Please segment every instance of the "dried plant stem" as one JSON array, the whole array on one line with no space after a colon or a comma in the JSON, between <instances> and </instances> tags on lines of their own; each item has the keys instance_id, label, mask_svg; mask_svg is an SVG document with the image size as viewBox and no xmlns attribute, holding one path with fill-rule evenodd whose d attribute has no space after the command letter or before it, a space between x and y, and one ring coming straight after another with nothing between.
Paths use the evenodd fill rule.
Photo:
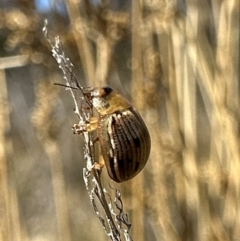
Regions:
<instances>
[{"instance_id":1,"label":"dried plant stem","mask_svg":"<svg viewBox=\"0 0 240 241\"><path fill-rule=\"evenodd\" d=\"M139 26L141 30L142 24L142 10L141 1L133 0L132 3L132 15L131 19L132 27L132 53L131 57L132 71L132 75L131 88L132 96L134 96L133 103L136 108L140 111L142 111L143 107L139 101L142 100L143 91L140 86L143 86L143 74L141 70L143 65L142 60L142 42L141 31L139 31ZM132 221L136 224L133 229L133 237L139 241L144 241L145 239L144 229L142 228L144 225L144 212L143 214L144 206L144 183L143 176L141 175L136 178L131 187L131 192L133 193L137 191L139 195L135 199L132 195L132 206L135 210L132 215Z\"/></svg>"},{"instance_id":2,"label":"dried plant stem","mask_svg":"<svg viewBox=\"0 0 240 241\"><path fill-rule=\"evenodd\" d=\"M85 21L80 10L78 9L82 9L80 7L76 7L78 4L83 4L83 1L79 1L79 3L78 3L74 0L67 0L68 4L67 5L70 19L72 23L71 26L73 27L72 31L74 35L78 47L78 51L80 54L83 65L83 67L88 83L92 86L94 85L95 75L94 57L92 52L91 45L87 38L85 28L87 28Z\"/></svg>"},{"instance_id":3,"label":"dried plant stem","mask_svg":"<svg viewBox=\"0 0 240 241\"><path fill-rule=\"evenodd\" d=\"M240 206L238 201L234 209L232 207L233 200L239 200L240 196L239 192L240 188L240 181L239 177L240 167L240 162L239 137L237 133L239 132L239 1L225 1L221 6L219 26L218 37L219 38L217 56L217 63L219 70L216 76L215 88L216 104L217 108L215 114L218 118L211 124L214 126L214 136L215 138L212 147L213 151L216 147L219 154L219 161L221 165L223 165L229 176L228 185L225 198L225 205L223 217L224 222L227 226L232 227L234 231L230 233L229 238L236 241L240 234L239 228L239 222ZM218 146L214 145L218 140L221 140ZM224 153L225 151L227 154L227 159Z\"/></svg>"},{"instance_id":4,"label":"dried plant stem","mask_svg":"<svg viewBox=\"0 0 240 241\"><path fill-rule=\"evenodd\" d=\"M6 157L11 158L12 154L13 154L12 143L9 139L6 138L6 133L10 132L10 125L9 116L10 110L9 110L7 89L6 82L5 74L4 70L0 70L1 87L0 90L0 144L0 209L4 210L3 215L0 215L0 240L8 241L15 240L22 240L20 220L19 217L18 202L17 198L15 180L13 175L9 175L7 160Z\"/></svg>"},{"instance_id":5,"label":"dried plant stem","mask_svg":"<svg viewBox=\"0 0 240 241\"><path fill-rule=\"evenodd\" d=\"M121 199L121 195L115 195L115 199L122 204L118 207L117 201L113 201L118 212L116 213L112 205L112 201L110 196L105 188L103 188L100 177L100 171L94 168L97 159L95 155L94 134L87 132L83 132L84 141L85 145L84 152L84 157L86 161L86 167L83 171L85 185L89 195L91 203L94 209L96 214L100 221L108 237L113 241L122 241L121 233L123 235L125 240L130 241L132 240L130 234L129 235L131 225L129 224L127 215L123 211L123 207ZM60 39L57 37L54 44L50 41L49 35L48 37L47 20L43 29L46 38L51 46L53 55L62 71L66 81L66 85L71 87L67 89L71 92L75 105L75 111L79 118L79 126L85 123L92 115L92 104L86 96L83 91L83 87L79 83L76 78L73 72L73 66L69 59L65 56ZM96 202L96 196L105 214L105 218L102 216L100 211ZM123 228L122 225L124 225L128 228ZM109 198L107 202L106 196ZM76 90L77 87L80 90ZM79 104L79 99L81 101Z\"/></svg>"}]
</instances>

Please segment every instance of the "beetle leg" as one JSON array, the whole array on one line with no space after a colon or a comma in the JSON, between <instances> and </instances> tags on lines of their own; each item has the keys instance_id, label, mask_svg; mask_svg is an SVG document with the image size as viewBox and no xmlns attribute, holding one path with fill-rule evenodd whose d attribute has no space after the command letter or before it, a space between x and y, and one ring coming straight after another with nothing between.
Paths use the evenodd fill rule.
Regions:
<instances>
[{"instance_id":1,"label":"beetle leg","mask_svg":"<svg viewBox=\"0 0 240 241\"><path fill-rule=\"evenodd\" d=\"M93 140L93 144L94 144L99 141L99 137L97 137Z\"/></svg>"},{"instance_id":2,"label":"beetle leg","mask_svg":"<svg viewBox=\"0 0 240 241\"><path fill-rule=\"evenodd\" d=\"M103 155L100 155L99 160L98 162L95 162L93 168L97 170L102 170L100 169L104 168L105 164L104 160L102 156Z\"/></svg>"},{"instance_id":3,"label":"beetle leg","mask_svg":"<svg viewBox=\"0 0 240 241\"><path fill-rule=\"evenodd\" d=\"M74 124L74 126L72 128L74 134L80 134L84 132L91 132L97 129L98 125L98 117L91 117L89 120L84 123L80 124Z\"/></svg>"}]
</instances>

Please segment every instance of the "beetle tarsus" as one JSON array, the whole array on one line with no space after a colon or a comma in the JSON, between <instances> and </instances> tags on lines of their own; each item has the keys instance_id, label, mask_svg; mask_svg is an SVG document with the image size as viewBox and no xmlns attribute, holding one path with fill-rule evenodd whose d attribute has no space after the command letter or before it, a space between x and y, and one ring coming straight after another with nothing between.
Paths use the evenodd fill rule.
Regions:
<instances>
[{"instance_id":1,"label":"beetle tarsus","mask_svg":"<svg viewBox=\"0 0 240 241\"><path fill-rule=\"evenodd\" d=\"M73 128L72 126L73 134L81 134L86 131L86 129L85 125L74 124Z\"/></svg>"},{"instance_id":2,"label":"beetle tarsus","mask_svg":"<svg viewBox=\"0 0 240 241\"><path fill-rule=\"evenodd\" d=\"M93 168L96 170L102 170L104 168L104 164L100 162L98 163L99 162L95 162Z\"/></svg>"}]
</instances>

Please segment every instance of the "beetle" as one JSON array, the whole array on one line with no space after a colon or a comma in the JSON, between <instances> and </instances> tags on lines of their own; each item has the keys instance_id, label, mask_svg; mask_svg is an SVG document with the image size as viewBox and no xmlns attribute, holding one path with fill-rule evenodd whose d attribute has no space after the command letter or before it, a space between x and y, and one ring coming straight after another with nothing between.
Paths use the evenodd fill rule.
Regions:
<instances>
[{"instance_id":1,"label":"beetle","mask_svg":"<svg viewBox=\"0 0 240 241\"><path fill-rule=\"evenodd\" d=\"M83 129L90 132L96 130L101 152L109 177L114 181L120 183L131 179L141 172L146 164L149 157L151 146L151 139L147 128L142 118L136 109L132 106L130 102L110 87L108 86L98 88L93 88L90 92L89 97L91 100L93 106L99 115L97 118L90 118L90 121L84 125ZM75 127L76 133L77 133L76 125Z\"/></svg>"}]
</instances>

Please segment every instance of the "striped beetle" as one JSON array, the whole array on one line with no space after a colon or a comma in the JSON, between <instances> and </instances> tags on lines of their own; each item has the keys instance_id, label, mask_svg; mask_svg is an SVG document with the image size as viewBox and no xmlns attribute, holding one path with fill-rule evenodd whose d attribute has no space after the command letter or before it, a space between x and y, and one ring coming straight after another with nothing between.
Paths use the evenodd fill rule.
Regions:
<instances>
[{"instance_id":1,"label":"striped beetle","mask_svg":"<svg viewBox=\"0 0 240 241\"><path fill-rule=\"evenodd\" d=\"M149 132L142 118L135 108L121 95L108 86L101 88L95 88L90 91L90 98L93 106L99 114L99 118L90 118L90 121L82 126L74 125L75 134L83 132L78 130L92 131L96 130L100 146L100 150L110 178L116 182L123 182L133 178L142 170L147 162L150 153L151 143Z\"/></svg>"}]
</instances>

